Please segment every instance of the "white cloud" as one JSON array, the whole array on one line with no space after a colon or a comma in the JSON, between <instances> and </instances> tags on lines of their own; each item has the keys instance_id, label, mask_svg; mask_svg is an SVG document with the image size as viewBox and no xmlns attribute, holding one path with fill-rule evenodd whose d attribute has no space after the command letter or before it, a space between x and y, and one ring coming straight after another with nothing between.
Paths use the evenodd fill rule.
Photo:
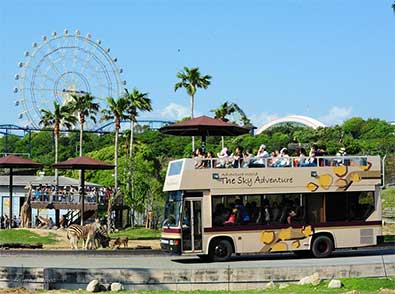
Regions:
<instances>
[{"instance_id":1,"label":"white cloud","mask_svg":"<svg viewBox=\"0 0 395 294\"><path fill-rule=\"evenodd\" d=\"M154 111L150 112L142 112L139 114L139 118L142 119L152 119L152 118L165 120L168 121L173 121L181 119L190 116L190 109L187 107L175 103L171 103L161 109L155 109ZM199 113L195 113L195 117L199 115Z\"/></svg>"},{"instance_id":2,"label":"white cloud","mask_svg":"<svg viewBox=\"0 0 395 294\"><path fill-rule=\"evenodd\" d=\"M267 123L273 120L280 118L280 115L273 113L261 112L263 113L257 114L252 114L250 118L254 126L255 126L258 128Z\"/></svg>"},{"instance_id":3,"label":"white cloud","mask_svg":"<svg viewBox=\"0 0 395 294\"><path fill-rule=\"evenodd\" d=\"M178 120L188 116L190 116L190 110L186 107L175 103L171 103L168 105L163 109L159 111L159 115L167 120Z\"/></svg>"},{"instance_id":4,"label":"white cloud","mask_svg":"<svg viewBox=\"0 0 395 294\"><path fill-rule=\"evenodd\" d=\"M319 120L323 122L324 124L329 125L342 124L346 119L351 117L352 111L352 107L346 107L332 106L334 107L330 108L327 114L319 118Z\"/></svg>"}]
</instances>

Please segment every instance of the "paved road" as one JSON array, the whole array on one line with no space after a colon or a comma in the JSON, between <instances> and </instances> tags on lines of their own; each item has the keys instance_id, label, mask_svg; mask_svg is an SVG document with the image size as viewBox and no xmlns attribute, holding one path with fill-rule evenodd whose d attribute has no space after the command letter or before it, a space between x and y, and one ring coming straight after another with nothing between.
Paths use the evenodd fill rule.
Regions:
<instances>
[{"instance_id":1,"label":"paved road","mask_svg":"<svg viewBox=\"0 0 395 294\"><path fill-rule=\"evenodd\" d=\"M231 261L224 263L202 263L200 259L195 257L156 255L147 254L143 255L130 255L126 252L123 254L103 255L82 254L74 255L73 252L58 254L54 252L49 253L40 253L40 252L17 254L10 252L0 251L0 266L25 267L46 267L69 268L110 268L159 269L179 269L188 268L203 269L233 268L252 268L275 267L288 267L291 261L294 267L304 266L352 265L369 264L395 264L395 248L385 248L383 249L369 249L354 251L340 251L335 253L333 257L324 259L301 259L297 258L292 254L278 254L254 256L239 256L233 257Z\"/></svg>"}]
</instances>

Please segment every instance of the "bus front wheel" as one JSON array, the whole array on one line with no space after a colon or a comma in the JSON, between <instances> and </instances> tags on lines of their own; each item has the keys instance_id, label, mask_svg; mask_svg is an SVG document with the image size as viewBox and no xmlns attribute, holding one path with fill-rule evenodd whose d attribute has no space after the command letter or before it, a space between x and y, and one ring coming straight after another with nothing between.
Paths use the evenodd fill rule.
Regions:
<instances>
[{"instance_id":1,"label":"bus front wheel","mask_svg":"<svg viewBox=\"0 0 395 294\"><path fill-rule=\"evenodd\" d=\"M328 257L332 254L334 247L334 245L332 239L327 236L322 235L315 238L313 242L311 250L314 256L318 258L323 258Z\"/></svg>"},{"instance_id":2,"label":"bus front wheel","mask_svg":"<svg viewBox=\"0 0 395 294\"><path fill-rule=\"evenodd\" d=\"M219 262L229 260L233 252L233 248L231 243L229 240L225 239L218 239L213 241L210 247L209 254L210 259L213 261Z\"/></svg>"}]
</instances>

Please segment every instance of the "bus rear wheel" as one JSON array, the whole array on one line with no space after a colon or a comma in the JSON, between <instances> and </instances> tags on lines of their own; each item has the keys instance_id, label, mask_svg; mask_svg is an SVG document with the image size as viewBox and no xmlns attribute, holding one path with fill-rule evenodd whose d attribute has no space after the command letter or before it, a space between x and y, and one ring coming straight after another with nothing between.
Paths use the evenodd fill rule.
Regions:
<instances>
[{"instance_id":1,"label":"bus rear wheel","mask_svg":"<svg viewBox=\"0 0 395 294\"><path fill-rule=\"evenodd\" d=\"M225 239L218 239L213 241L210 247L209 254L210 259L213 261L220 262L229 260L233 252L233 248L231 243L229 240Z\"/></svg>"},{"instance_id":2,"label":"bus rear wheel","mask_svg":"<svg viewBox=\"0 0 395 294\"><path fill-rule=\"evenodd\" d=\"M334 248L334 245L332 239L327 236L319 236L314 239L311 250L314 256L314 257L321 258L329 257L332 253Z\"/></svg>"}]
</instances>

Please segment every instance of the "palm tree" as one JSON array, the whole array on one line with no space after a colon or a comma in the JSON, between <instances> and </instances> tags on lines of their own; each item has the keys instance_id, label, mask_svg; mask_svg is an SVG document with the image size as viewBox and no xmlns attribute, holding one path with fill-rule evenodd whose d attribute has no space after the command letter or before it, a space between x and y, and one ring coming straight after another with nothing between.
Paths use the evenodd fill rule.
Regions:
<instances>
[{"instance_id":1,"label":"palm tree","mask_svg":"<svg viewBox=\"0 0 395 294\"><path fill-rule=\"evenodd\" d=\"M211 112L214 112L214 118L219 119L223 121L227 122L230 120L226 117L229 115L235 112L236 110L233 104L227 101L220 105L221 106L217 109L211 110ZM222 135L221 138L222 148L224 148L224 138Z\"/></svg>"},{"instance_id":2,"label":"palm tree","mask_svg":"<svg viewBox=\"0 0 395 294\"><path fill-rule=\"evenodd\" d=\"M117 192L118 184L118 144L119 132L121 125L121 121L127 118L126 111L128 106L126 99L122 97L115 100L111 97L107 98L108 109L102 110L104 120L108 120L113 119L115 120L115 141L114 139L115 145L114 156L115 173L114 175L115 189Z\"/></svg>"},{"instance_id":3,"label":"palm tree","mask_svg":"<svg viewBox=\"0 0 395 294\"><path fill-rule=\"evenodd\" d=\"M127 111L130 122L130 133L129 156L129 164L128 177L129 179L127 183L127 189L130 193L132 199L134 198L132 168L133 141L134 137L134 125L137 121L138 111L152 111L151 99L148 97L148 93L142 93L134 87L131 93L125 88L125 94L124 98L128 101L128 107ZM132 210L132 227L134 227L135 210Z\"/></svg>"},{"instance_id":4,"label":"palm tree","mask_svg":"<svg viewBox=\"0 0 395 294\"><path fill-rule=\"evenodd\" d=\"M62 106L55 101L54 104L54 109L52 113L50 110L42 109L40 110L41 114L41 121L38 123L44 127L52 127L53 125L53 130L55 142L55 163L59 162L58 161L58 144L60 132L60 127L63 126L69 129L77 123L77 118L73 115L69 105L67 104ZM56 188L58 188L58 169L55 169Z\"/></svg>"},{"instance_id":5,"label":"palm tree","mask_svg":"<svg viewBox=\"0 0 395 294\"><path fill-rule=\"evenodd\" d=\"M78 115L80 127L80 145L79 156L83 156L83 150L82 146L83 140L83 131L85 122L87 117L95 123L96 123L96 113L100 110L100 105L94 102L95 97L88 93L84 95L74 95L76 94L71 95L72 100L70 102L70 107L73 113L75 111Z\"/></svg>"},{"instance_id":6,"label":"palm tree","mask_svg":"<svg viewBox=\"0 0 395 294\"><path fill-rule=\"evenodd\" d=\"M127 110L128 116L129 121L130 119L130 136L129 153L129 157L132 157L133 148L134 130L134 124L137 120L138 112L141 111L152 111L151 99L148 97L148 93L143 93L138 90L134 88L131 93L125 88L125 94L124 98L127 100L128 106Z\"/></svg>"},{"instance_id":7,"label":"palm tree","mask_svg":"<svg viewBox=\"0 0 395 294\"><path fill-rule=\"evenodd\" d=\"M191 101L191 118L194 119L194 99L197 89L198 88L202 88L206 89L210 84L210 79L213 78L209 75L202 76L199 71L199 67L193 68L184 67L183 71L177 73L177 77L181 80L175 84L174 89L176 92L180 88L184 88L187 92L190 97ZM194 137L192 137L192 148L194 151L194 141Z\"/></svg>"},{"instance_id":8,"label":"palm tree","mask_svg":"<svg viewBox=\"0 0 395 294\"><path fill-rule=\"evenodd\" d=\"M227 101L220 105L218 109L211 110L211 112L214 112L214 118L219 119L223 121L227 122L230 120L226 117L229 115L235 112L236 110L233 105L233 103L230 103Z\"/></svg>"}]
</instances>

